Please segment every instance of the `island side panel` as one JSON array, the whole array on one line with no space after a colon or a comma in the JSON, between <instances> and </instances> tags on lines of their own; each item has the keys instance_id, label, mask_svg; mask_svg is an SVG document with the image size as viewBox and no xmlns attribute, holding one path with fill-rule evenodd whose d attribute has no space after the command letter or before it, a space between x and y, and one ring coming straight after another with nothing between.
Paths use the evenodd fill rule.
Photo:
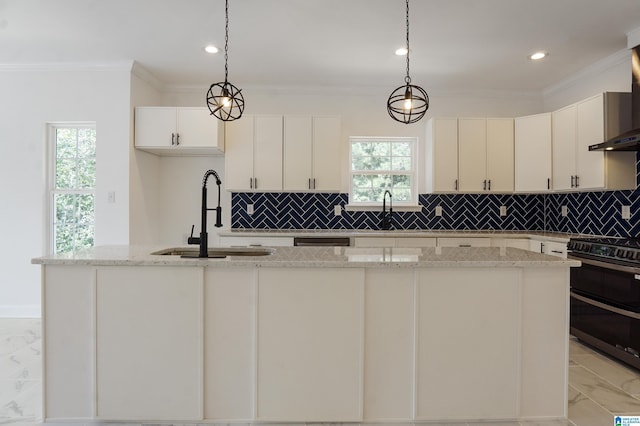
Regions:
<instances>
[{"instance_id":1,"label":"island side panel","mask_svg":"<svg viewBox=\"0 0 640 426\"><path fill-rule=\"evenodd\" d=\"M490 419L514 419L518 417L520 322L520 269L467 268L449 269L417 269L417 364L416 419L421 420Z\"/></svg>"},{"instance_id":2,"label":"island side panel","mask_svg":"<svg viewBox=\"0 0 640 426\"><path fill-rule=\"evenodd\" d=\"M209 267L205 269L204 358L204 409L205 419L214 420L252 420L254 416L255 362L255 317L257 274L257 269L232 269Z\"/></svg>"},{"instance_id":3,"label":"island side panel","mask_svg":"<svg viewBox=\"0 0 640 426\"><path fill-rule=\"evenodd\" d=\"M530 268L523 271L522 360L521 418L549 417L567 418L567 405L569 317L569 268Z\"/></svg>"},{"instance_id":4,"label":"island side panel","mask_svg":"<svg viewBox=\"0 0 640 426\"><path fill-rule=\"evenodd\" d=\"M415 273L412 269L367 268L366 273L365 302L365 364L364 387L364 420L407 421L413 419L414 351L414 295Z\"/></svg>"},{"instance_id":5,"label":"island side panel","mask_svg":"<svg viewBox=\"0 0 640 426\"><path fill-rule=\"evenodd\" d=\"M202 339L203 269L194 267L174 267L168 266L152 267L134 266L130 267L99 267L97 278L97 381L98 400L97 413L99 419L120 420L150 419L161 420L202 420Z\"/></svg>"},{"instance_id":6,"label":"island side panel","mask_svg":"<svg viewBox=\"0 0 640 426\"><path fill-rule=\"evenodd\" d=\"M264 268L259 271L258 298L258 308L257 419L268 421L305 421L316 422L361 421L362 411L364 268Z\"/></svg>"},{"instance_id":7,"label":"island side panel","mask_svg":"<svg viewBox=\"0 0 640 426\"><path fill-rule=\"evenodd\" d=\"M52 419L91 419L95 416L94 368L95 356L94 352L95 332L94 326L95 284L96 270L92 267L45 265L43 273L43 306L44 342L43 346L44 370L43 416L45 420Z\"/></svg>"}]
</instances>

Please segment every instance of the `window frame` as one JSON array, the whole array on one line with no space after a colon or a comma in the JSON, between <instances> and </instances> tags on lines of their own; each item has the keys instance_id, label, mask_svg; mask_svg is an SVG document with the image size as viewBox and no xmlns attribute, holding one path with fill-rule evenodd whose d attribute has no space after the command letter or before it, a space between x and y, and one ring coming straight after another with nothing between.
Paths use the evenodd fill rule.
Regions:
<instances>
[{"instance_id":1,"label":"window frame","mask_svg":"<svg viewBox=\"0 0 640 426\"><path fill-rule=\"evenodd\" d=\"M365 209L369 207L379 208L383 205L382 201L373 201L359 202L354 200L354 174L385 174L392 175L397 174L410 176L410 183L411 199L407 201L400 201L393 199L393 207L415 207L419 205L418 182L419 175L418 171L419 137L405 136L401 137L397 136L390 137L382 136L349 136L349 185L348 204L349 210L354 210ZM362 170L353 170L353 144L359 142L369 142L409 142L411 149L411 169L407 172L395 172L390 169ZM389 188L392 194L393 190Z\"/></svg>"},{"instance_id":2,"label":"window frame","mask_svg":"<svg viewBox=\"0 0 640 426\"><path fill-rule=\"evenodd\" d=\"M46 131L47 147L47 191L48 219L47 223L48 227L46 246L50 254L56 254L55 228L56 222L56 207L55 203L56 195L63 194L92 195L94 204L93 215L93 237L95 246L95 214L96 192L96 181L92 188L56 189L57 155L57 129L89 129L96 130L96 122L48 122ZM97 160L97 152L93 158ZM76 166L78 158L76 155ZM77 236L74 231L74 238ZM75 252L75 243L74 248L73 252Z\"/></svg>"}]
</instances>

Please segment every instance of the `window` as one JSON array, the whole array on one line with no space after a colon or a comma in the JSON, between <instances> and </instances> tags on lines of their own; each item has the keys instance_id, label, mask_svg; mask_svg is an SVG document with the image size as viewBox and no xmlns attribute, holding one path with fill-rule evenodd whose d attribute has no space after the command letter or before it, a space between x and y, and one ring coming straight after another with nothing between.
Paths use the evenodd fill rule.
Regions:
<instances>
[{"instance_id":1,"label":"window","mask_svg":"<svg viewBox=\"0 0 640 426\"><path fill-rule=\"evenodd\" d=\"M83 248L94 246L94 209L96 174L96 132L94 126L86 125L56 125L49 125L50 150L51 226L51 249L53 253L71 252Z\"/></svg>"},{"instance_id":2,"label":"window","mask_svg":"<svg viewBox=\"0 0 640 426\"><path fill-rule=\"evenodd\" d=\"M350 185L349 204L377 205L382 203L385 190L389 190L392 194L394 205L417 205L417 183L416 162L417 138L392 138L350 137Z\"/></svg>"}]
</instances>

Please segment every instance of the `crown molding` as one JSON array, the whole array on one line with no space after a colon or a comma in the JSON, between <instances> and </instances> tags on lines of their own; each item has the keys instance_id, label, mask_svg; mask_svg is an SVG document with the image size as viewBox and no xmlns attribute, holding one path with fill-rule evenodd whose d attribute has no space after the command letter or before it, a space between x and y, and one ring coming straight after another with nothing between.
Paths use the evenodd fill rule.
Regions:
<instances>
[{"instance_id":1,"label":"crown molding","mask_svg":"<svg viewBox=\"0 0 640 426\"><path fill-rule=\"evenodd\" d=\"M147 83L157 91L165 91L165 84L160 80L151 72L148 70L137 61L133 61L131 73Z\"/></svg>"},{"instance_id":2,"label":"crown molding","mask_svg":"<svg viewBox=\"0 0 640 426\"><path fill-rule=\"evenodd\" d=\"M627 37L627 46L630 50L631 49L639 45L640 45L640 27L637 28L632 30L626 33Z\"/></svg>"},{"instance_id":3,"label":"crown molding","mask_svg":"<svg viewBox=\"0 0 640 426\"><path fill-rule=\"evenodd\" d=\"M66 63L34 63L12 64L0 64L0 71L126 71L131 72L134 62L135 61L120 61L118 62L96 63L76 63L72 62Z\"/></svg>"},{"instance_id":4,"label":"crown molding","mask_svg":"<svg viewBox=\"0 0 640 426\"><path fill-rule=\"evenodd\" d=\"M599 61L594 63L587 67L553 85L549 86L543 90L543 97L546 98L554 95L559 92L571 87L577 84L585 78L595 76L622 63L630 60L631 54L630 49L623 49Z\"/></svg>"}]
</instances>

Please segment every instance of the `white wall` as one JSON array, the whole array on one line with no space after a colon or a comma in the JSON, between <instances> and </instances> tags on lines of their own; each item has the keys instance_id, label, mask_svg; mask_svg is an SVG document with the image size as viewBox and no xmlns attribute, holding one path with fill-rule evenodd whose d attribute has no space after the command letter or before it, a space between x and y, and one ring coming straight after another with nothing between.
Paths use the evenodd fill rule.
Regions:
<instances>
[{"instance_id":1,"label":"white wall","mask_svg":"<svg viewBox=\"0 0 640 426\"><path fill-rule=\"evenodd\" d=\"M128 153L130 139L129 105L130 93L130 66L120 65L109 68L77 69L0 69L0 115L2 122L0 126L0 180L2 184L2 207L0 211L0 233L3 242L0 246L0 316L40 316L40 267L29 263L31 259L47 253L48 202L45 171L47 122L83 121L96 122L97 137L96 244L128 244L129 192ZM116 203L107 203L108 191L116 191Z\"/></svg>"}]
</instances>

